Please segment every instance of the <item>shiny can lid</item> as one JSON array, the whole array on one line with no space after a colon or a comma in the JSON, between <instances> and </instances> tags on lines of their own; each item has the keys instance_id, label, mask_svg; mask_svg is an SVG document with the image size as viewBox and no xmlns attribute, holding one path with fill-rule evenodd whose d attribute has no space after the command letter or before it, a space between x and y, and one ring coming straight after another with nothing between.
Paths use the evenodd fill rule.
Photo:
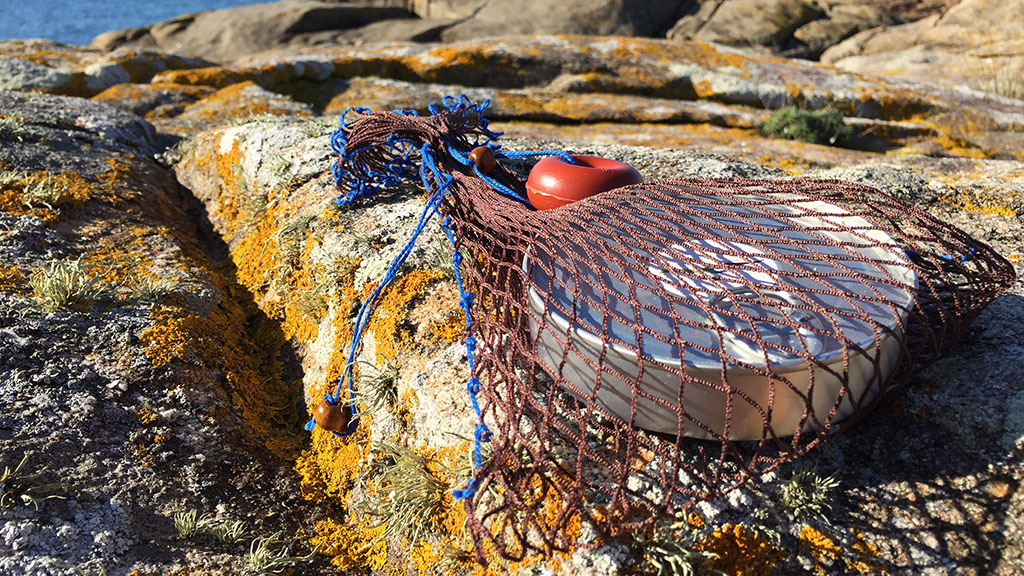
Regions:
<instances>
[{"instance_id":1,"label":"shiny can lid","mask_svg":"<svg viewBox=\"0 0 1024 576\"><path fill-rule=\"evenodd\" d=\"M681 188L669 198L663 193L647 196L642 186L618 192L588 215L592 220L576 238L535 239L523 264L530 282L528 293L531 308L565 333L572 324L573 337L592 347L635 358L638 349L646 360L700 368L787 366L806 365L808 356L825 363L852 345L867 350L899 325L912 303L917 279L903 251L889 235L840 206L791 194L745 194L728 197ZM680 206L686 217L679 221Z\"/></svg>"}]
</instances>

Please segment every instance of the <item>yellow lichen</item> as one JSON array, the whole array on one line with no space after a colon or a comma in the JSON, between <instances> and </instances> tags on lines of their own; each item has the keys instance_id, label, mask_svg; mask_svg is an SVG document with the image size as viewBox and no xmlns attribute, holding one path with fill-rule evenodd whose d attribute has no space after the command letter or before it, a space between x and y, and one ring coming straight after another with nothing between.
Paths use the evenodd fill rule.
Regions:
<instances>
[{"instance_id":1,"label":"yellow lichen","mask_svg":"<svg viewBox=\"0 0 1024 576\"><path fill-rule=\"evenodd\" d=\"M0 266L0 291L7 291L20 292L25 289L25 283L26 279L23 273L15 266Z\"/></svg>"},{"instance_id":2,"label":"yellow lichen","mask_svg":"<svg viewBox=\"0 0 1024 576\"><path fill-rule=\"evenodd\" d=\"M403 322L408 311L408 305L416 298L421 295L430 283L442 277L442 274L434 270L414 270L407 273L385 290L368 325L368 330L374 334L377 342L377 359L380 363L395 359L399 351L408 347L412 337L411 327L403 326Z\"/></svg>"},{"instance_id":3,"label":"yellow lichen","mask_svg":"<svg viewBox=\"0 0 1024 576\"><path fill-rule=\"evenodd\" d=\"M801 545L808 557L812 560L814 573L824 576L830 567L843 556L842 549L826 534L811 526L806 526L801 530L800 537Z\"/></svg>"},{"instance_id":4,"label":"yellow lichen","mask_svg":"<svg viewBox=\"0 0 1024 576\"><path fill-rule=\"evenodd\" d=\"M710 559L705 566L709 571L717 570L735 576L769 576L777 573L777 567L783 559L782 551L775 547L769 539L757 532L740 525L726 524L717 529L695 546L695 550L717 554L716 558Z\"/></svg>"},{"instance_id":5,"label":"yellow lichen","mask_svg":"<svg viewBox=\"0 0 1024 576\"><path fill-rule=\"evenodd\" d=\"M1005 201L998 198L988 197L972 190L968 190L958 193L948 192L939 196L939 201L955 206L963 210L970 212L992 215L998 215L1012 217L1017 217L1016 211L1008 205Z\"/></svg>"}]
</instances>

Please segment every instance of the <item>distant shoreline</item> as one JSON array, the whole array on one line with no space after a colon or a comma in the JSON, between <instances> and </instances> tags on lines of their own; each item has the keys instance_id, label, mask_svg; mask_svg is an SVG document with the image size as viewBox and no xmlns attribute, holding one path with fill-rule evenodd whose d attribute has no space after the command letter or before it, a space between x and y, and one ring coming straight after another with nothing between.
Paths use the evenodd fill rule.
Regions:
<instances>
[{"instance_id":1,"label":"distant shoreline","mask_svg":"<svg viewBox=\"0 0 1024 576\"><path fill-rule=\"evenodd\" d=\"M0 40L45 39L84 46L89 44L95 36L108 31L147 25L170 19L182 14L259 3L253 0L180 0L173 3L155 2L132 3L127 10L125 3L118 0L50 0L46 2L16 2L0 21Z\"/></svg>"}]
</instances>

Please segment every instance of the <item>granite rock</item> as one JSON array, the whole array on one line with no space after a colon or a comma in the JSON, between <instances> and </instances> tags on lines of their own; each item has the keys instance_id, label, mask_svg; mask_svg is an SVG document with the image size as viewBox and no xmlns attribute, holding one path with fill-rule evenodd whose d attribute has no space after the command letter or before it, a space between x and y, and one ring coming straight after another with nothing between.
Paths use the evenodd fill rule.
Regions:
<instances>
[{"instance_id":1,"label":"granite rock","mask_svg":"<svg viewBox=\"0 0 1024 576\"><path fill-rule=\"evenodd\" d=\"M94 39L90 46L105 51L124 46L160 49L169 52L187 54L219 62L230 61L249 54L282 46L294 42L302 43L310 36L321 32L349 29L384 20L413 17L411 13L403 8L353 3L336 3L311 0L284 0L183 15L151 26L107 32Z\"/></svg>"},{"instance_id":2,"label":"granite rock","mask_svg":"<svg viewBox=\"0 0 1024 576\"><path fill-rule=\"evenodd\" d=\"M941 13L910 23L864 31L826 50L821 61L851 71L876 74L883 73L926 81L939 80L950 85L965 85L1018 98L1024 95L1024 88L1020 87L1021 72L1024 68L1024 53L1020 34L1024 4L1018 0L995 3L978 0L964 0Z\"/></svg>"}]
</instances>

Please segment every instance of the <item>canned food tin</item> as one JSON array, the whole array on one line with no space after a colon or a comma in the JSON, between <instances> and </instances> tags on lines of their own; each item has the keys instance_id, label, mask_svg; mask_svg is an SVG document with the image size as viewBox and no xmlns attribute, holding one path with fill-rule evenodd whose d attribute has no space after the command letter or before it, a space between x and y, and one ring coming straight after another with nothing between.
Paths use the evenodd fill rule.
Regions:
<instances>
[{"instance_id":1,"label":"canned food tin","mask_svg":"<svg viewBox=\"0 0 1024 576\"><path fill-rule=\"evenodd\" d=\"M678 198L646 197L641 187L607 198L586 233L570 241L546 242L537 237L523 262L528 281L531 335L543 368L577 396L594 399L601 410L634 426L660 432L703 438L760 439L766 434L786 436L843 419L876 396L899 359L903 320L913 302L918 278L894 239L865 220L834 204L788 195L746 195L729 198L679 189ZM687 205L687 219L679 223L677 216L679 205Z\"/></svg>"}]
</instances>

